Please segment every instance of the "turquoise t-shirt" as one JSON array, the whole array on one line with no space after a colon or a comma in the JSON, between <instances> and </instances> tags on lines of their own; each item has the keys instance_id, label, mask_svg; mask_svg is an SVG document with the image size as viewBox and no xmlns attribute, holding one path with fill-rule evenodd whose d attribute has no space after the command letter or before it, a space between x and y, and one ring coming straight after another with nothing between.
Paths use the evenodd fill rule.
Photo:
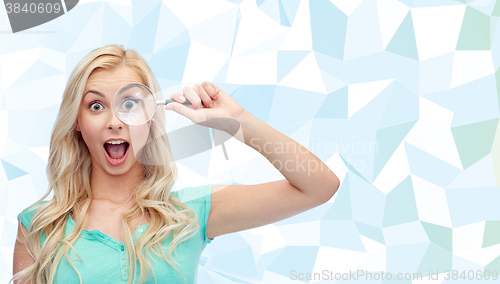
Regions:
<instances>
[{"instance_id":1,"label":"turquoise t-shirt","mask_svg":"<svg viewBox=\"0 0 500 284\"><path fill-rule=\"evenodd\" d=\"M82 277L82 283L127 283L129 279L128 263L125 259L124 244L96 229L89 231L85 229L73 246L82 260L81 262L71 248L68 253L70 258ZM176 266L186 279L185 283L190 284L196 283L198 266L201 254L206 245L213 240L206 237L206 225L211 206L212 185L189 187L171 193L175 197L197 212L199 228L198 232L189 239L176 246L177 256L175 250L171 256L177 264ZM182 276L164 260L153 254L151 263L156 279L156 283L184 283ZM80 283L78 275L74 269L63 256L57 268L54 283ZM32 218L36 212L28 207L17 216L27 229ZM138 226L133 235L134 244L137 239L150 225ZM72 218L68 218L65 229L66 237L76 225ZM161 243L167 256L171 239L171 235ZM154 275L151 276L146 283L155 283ZM136 284L139 279L139 271L137 267ZM45 240L45 234L43 232L41 242Z\"/></svg>"}]
</instances>

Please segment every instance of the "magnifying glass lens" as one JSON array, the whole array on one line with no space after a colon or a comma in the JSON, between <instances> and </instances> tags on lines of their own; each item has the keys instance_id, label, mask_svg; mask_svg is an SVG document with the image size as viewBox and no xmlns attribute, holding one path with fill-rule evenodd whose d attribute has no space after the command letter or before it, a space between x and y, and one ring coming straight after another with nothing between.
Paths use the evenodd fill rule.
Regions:
<instances>
[{"instance_id":1,"label":"magnifying glass lens","mask_svg":"<svg viewBox=\"0 0 500 284\"><path fill-rule=\"evenodd\" d=\"M156 103L155 99L151 91L144 85L136 83L132 83L124 86L116 93L113 103L113 108L116 115L122 122L131 125L141 125L149 121L155 113Z\"/></svg>"}]
</instances>

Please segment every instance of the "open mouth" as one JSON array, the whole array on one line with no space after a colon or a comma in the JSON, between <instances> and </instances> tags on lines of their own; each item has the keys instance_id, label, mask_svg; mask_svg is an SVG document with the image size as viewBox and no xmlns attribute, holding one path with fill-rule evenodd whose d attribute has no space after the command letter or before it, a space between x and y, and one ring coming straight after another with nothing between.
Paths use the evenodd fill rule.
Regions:
<instances>
[{"instance_id":1,"label":"open mouth","mask_svg":"<svg viewBox=\"0 0 500 284\"><path fill-rule=\"evenodd\" d=\"M105 154L107 159L110 164L115 166L118 165L122 164L126 159L128 155L129 143L125 142L121 142L123 143L116 144L106 143L103 145Z\"/></svg>"}]
</instances>

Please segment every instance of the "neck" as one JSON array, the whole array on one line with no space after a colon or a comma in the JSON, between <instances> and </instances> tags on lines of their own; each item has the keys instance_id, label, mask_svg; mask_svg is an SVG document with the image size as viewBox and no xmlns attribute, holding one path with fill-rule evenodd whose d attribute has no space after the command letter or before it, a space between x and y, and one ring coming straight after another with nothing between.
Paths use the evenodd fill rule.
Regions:
<instances>
[{"instance_id":1,"label":"neck","mask_svg":"<svg viewBox=\"0 0 500 284\"><path fill-rule=\"evenodd\" d=\"M95 171L93 167L90 181L92 193L92 200L107 201L113 205L122 206L129 203L133 199L133 195L138 185L141 183L144 178L144 170L141 164L137 166L125 174L121 175L110 175L102 170Z\"/></svg>"}]
</instances>

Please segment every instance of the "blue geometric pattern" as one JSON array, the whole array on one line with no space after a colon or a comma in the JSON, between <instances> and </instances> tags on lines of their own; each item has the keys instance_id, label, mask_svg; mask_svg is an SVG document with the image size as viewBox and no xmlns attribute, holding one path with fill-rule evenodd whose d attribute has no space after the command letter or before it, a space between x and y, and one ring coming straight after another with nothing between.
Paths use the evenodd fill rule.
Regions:
<instances>
[{"instance_id":1,"label":"blue geometric pattern","mask_svg":"<svg viewBox=\"0 0 500 284\"><path fill-rule=\"evenodd\" d=\"M109 44L119 44L136 50L147 60L161 87L164 97L205 80L213 82L256 117L306 147L328 165L342 181L339 190L329 202L288 219L257 228L217 237L204 251L199 266L198 283L287 283L299 274L328 272L339 273L360 270L376 273L422 273L423 280L438 269L443 284L444 270L500 272L500 124L500 0L265 0L191 1L164 0L81 1L68 13L42 25L13 34L3 4L0 13L0 227L2 255L0 259L0 283L6 283L12 276L12 256L17 230L16 214L47 192L46 168L50 137L68 77L79 60L93 49ZM266 159L238 141L232 139L224 143L230 160L225 159L221 147L178 161L179 179L174 188L218 183L253 184L284 178ZM187 118L167 112L168 131L191 123ZM308 283L326 279L303 280Z\"/></svg>"}]
</instances>

